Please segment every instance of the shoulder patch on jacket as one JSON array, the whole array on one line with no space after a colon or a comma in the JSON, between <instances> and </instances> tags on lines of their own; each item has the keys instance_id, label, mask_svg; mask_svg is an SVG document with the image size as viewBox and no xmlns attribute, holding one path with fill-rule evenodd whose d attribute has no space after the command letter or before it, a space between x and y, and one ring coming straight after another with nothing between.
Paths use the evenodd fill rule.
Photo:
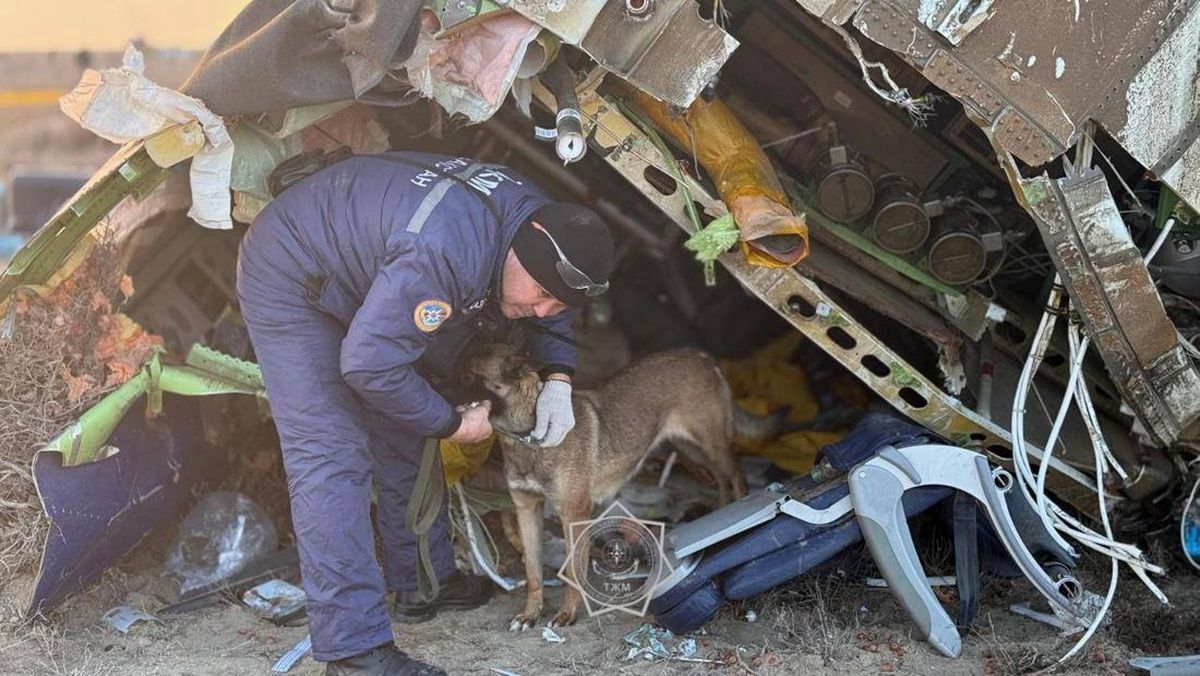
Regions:
<instances>
[{"instance_id":1,"label":"shoulder patch on jacket","mask_svg":"<svg viewBox=\"0 0 1200 676\"><path fill-rule=\"evenodd\" d=\"M437 329L452 314L452 309L449 303L440 300L430 299L418 303L414 311L414 322L418 329L424 332L431 332Z\"/></svg>"}]
</instances>

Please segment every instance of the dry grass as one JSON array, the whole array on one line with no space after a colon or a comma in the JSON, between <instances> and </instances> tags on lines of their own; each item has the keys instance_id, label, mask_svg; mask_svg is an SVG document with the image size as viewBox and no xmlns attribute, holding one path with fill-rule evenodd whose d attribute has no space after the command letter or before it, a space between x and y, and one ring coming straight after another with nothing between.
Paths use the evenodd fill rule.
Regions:
<instances>
[{"instance_id":1,"label":"dry grass","mask_svg":"<svg viewBox=\"0 0 1200 676\"><path fill-rule=\"evenodd\" d=\"M29 466L35 453L77 415L118 384L104 354L96 349L112 333L115 308L123 299L120 260L115 243L104 241L97 243L73 276L45 299L32 295L18 295L13 304L13 335L0 340L0 441L0 580L7 581L30 571L36 560L47 526L33 484Z\"/></svg>"},{"instance_id":2,"label":"dry grass","mask_svg":"<svg viewBox=\"0 0 1200 676\"><path fill-rule=\"evenodd\" d=\"M112 672L114 665L113 660L92 642L69 637L64 629L59 625L39 620L34 620L8 624L0 623L0 654L5 656L4 673L49 674L57 676L97 676Z\"/></svg>"},{"instance_id":3,"label":"dry grass","mask_svg":"<svg viewBox=\"0 0 1200 676\"><path fill-rule=\"evenodd\" d=\"M853 657L860 649L857 637L861 629L853 603L854 585L849 576L836 574L825 576L807 575L782 588L770 591L754 600L759 609L759 621L770 623L782 647L790 651L817 656L826 664L843 662Z\"/></svg>"},{"instance_id":4,"label":"dry grass","mask_svg":"<svg viewBox=\"0 0 1200 676\"><path fill-rule=\"evenodd\" d=\"M1102 634L1092 638L1088 645L1076 655L1059 665L1058 660L1079 639L1079 634L1055 639L1035 640L1015 640L998 635L994 627L990 627L979 634L984 646L982 651L984 672L987 676L1016 676L1035 673L1044 674L1068 673L1105 674L1117 674L1126 673L1127 659L1127 648L1115 643Z\"/></svg>"}]
</instances>

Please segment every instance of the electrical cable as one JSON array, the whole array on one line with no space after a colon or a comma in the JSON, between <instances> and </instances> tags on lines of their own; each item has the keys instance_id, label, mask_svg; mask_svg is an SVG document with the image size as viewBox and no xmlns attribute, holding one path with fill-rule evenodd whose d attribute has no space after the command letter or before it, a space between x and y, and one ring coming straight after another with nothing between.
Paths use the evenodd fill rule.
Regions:
<instances>
[{"instance_id":1,"label":"electrical cable","mask_svg":"<svg viewBox=\"0 0 1200 676\"><path fill-rule=\"evenodd\" d=\"M900 107L908 113L915 126L924 126L933 113L933 98L928 95L913 98L906 88L901 87L894 81L887 66L881 63L867 60L862 51L861 47L851 34L838 24L827 21L825 26L837 33L843 40L859 65L863 82L877 96ZM887 89L876 85L870 73L872 68L878 69Z\"/></svg>"},{"instance_id":2,"label":"electrical cable","mask_svg":"<svg viewBox=\"0 0 1200 676\"><path fill-rule=\"evenodd\" d=\"M1084 634L1069 651L1060 658L1056 664L1061 664L1075 655L1092 637L1103 621L1114 598L1118 583L1118 564L1116 558L1110 558L1110 582L1103 603L1097 611ZM1096 488L1101 520L1107 537L1111 539L1113 535L1105 501L1106 492L1103 480L1104 469L1101 459L1100 446L1095 443L1095 437L1093 437L1093 451L1096 462ZM1067 332L1072 354L1078 349L1080 355L1079 361L1081 364L1083 351L1087 342L1080 343L1077 326ZM1101 438L1101 443L1105 445Z\"/></svg>"},{"instance_id":3,"label":"electrical cable","mask_svg":"<svg viewBox=\"0 0 1200 676\"><path fill-rule=\"evenodd\" d=\"M1134 203L1140 206L1142 204L1141 200L1136 194L1134 190L1128 185L1107 155L1097 146L1093 145L1092 149L1099 153L1121 185L1132 199Z\"/></svg>"},{"instance_id":4,"label":"electrical cable","mask_svg":"<svg viewBox=\"0 0 1200 676\"><path fill-rule=\"evenodd\" d=\"M1176 217L1170 217L1164 224L1158 236L1146 254L1144 260L1147 265L1151 262L1166 240L1173 228L1176 222Z\"/></svg>"},{"instance_id":5,"label":"electrical cable","mask_svg":"<svg viewBox=\"0 0 1200 676\"><path fill-rule=\"evenodd\" d=\"M1073 657L1095 633L1111 606L1117 586L1119 561L1127 564L1160 601L1167 602L1165 595L1149 577L1148 572L1163 574L1162 568L1147 561L1138 546L1115 541L1108 514L1107 493L1104 483L1105 469L1110 466L1124 481L1129 478L1104 440L1082 369L1089 341L1077 325L1068 326L1067 332L1071 367L1066 390L1047 439L1036 477L1033 473L1025 443L1024 426L1025 407L1034 377L1043 360L1065 295L1060 277L1056 275L1051 293L1017 385L1011 420L1016 482L1036 506L1039 516L1051 532L1061 531L1082 545L1109 557L1112 569L1109 586L1103 601L1080 640L1058 660L1057 665ZM1046 494L1045 485L1052 452L1057 443L1072 400L1076 403L1092 443L1098 505L1103 534L1089 528L1057 506ZM1168 222L1145 258L1147 262L1156 254L1168 236L1173 223ZM1188 508L1200 484L1198 480L1189 499ZM1184 543L1184 526L1181 518L1181 543Z\"/></svg>"},{"instance_id":6,"label":"electrical cable","mask_svg":"<svg viewBox=\"0 0 1200 676\"><path fill-rule=\"evenodd\" d=\"M468 504L465 493L460 485L456 484L451 488L458 496L470 550L479 568L496 584L506 591L512 591L520 587L518 582L500 575L493 562L498 559L498 551L492 538L486 528L482 528L487 540L481 547L480 538L475 529L478 516Z\"/></svg>"}]
</instances>

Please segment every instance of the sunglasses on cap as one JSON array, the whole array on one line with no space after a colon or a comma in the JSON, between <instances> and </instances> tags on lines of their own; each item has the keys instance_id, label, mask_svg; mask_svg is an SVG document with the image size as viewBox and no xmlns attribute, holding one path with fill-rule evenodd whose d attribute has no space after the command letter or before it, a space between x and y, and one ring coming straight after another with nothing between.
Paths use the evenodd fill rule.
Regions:
<instances>
[{"instance_id":1,"label":"sunglasses on cap","mask_svg":"<svg viewBox=\"0 0 1200 676\"><path fill-rule=\"evenodd\" d=\"M572 264L554 238L545 228L538 223L531 221L533 227L547 236L556 251L559 259L555 264L555 268L566 286L575 290L583 291L587 297L596 297L608 290L610 283L606 281L602 284L597 284L585 273Z\"/></svg>"}]
</instances>

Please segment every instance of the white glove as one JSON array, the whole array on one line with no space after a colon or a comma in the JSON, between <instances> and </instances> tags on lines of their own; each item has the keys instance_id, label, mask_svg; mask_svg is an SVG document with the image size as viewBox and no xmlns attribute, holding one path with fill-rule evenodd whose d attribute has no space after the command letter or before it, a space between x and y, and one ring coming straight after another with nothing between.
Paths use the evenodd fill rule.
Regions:
<instances>
[{"instance_id":1,"label":"white glove","mask_svg":"<svg viewBox=\"0 0 1200 676\"><path fill-rule=\"evenodd\" d=\"M564 380L551 379L544 382L536 403L536 420L534 429L529 435L540 447L551 447L559 445L574 426L575 422L571 399L572 385Z\"/></svg>"}]
</instances>

